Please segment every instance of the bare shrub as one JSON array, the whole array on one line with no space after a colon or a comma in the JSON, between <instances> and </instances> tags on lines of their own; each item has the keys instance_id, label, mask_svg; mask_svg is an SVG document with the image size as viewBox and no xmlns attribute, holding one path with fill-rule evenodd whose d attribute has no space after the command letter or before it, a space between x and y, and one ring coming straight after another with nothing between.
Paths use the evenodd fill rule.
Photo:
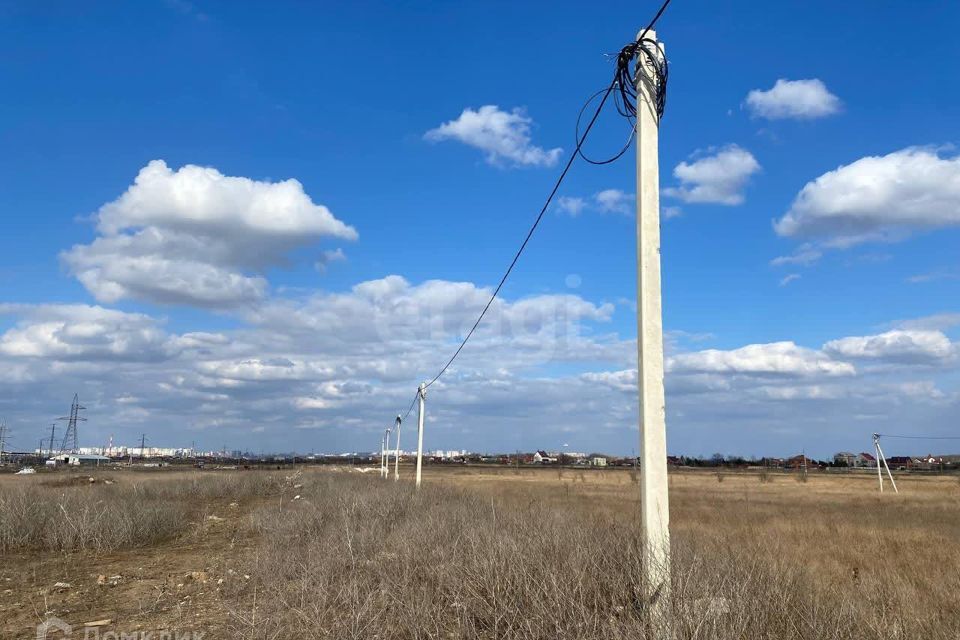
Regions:
<instances>
[{"instance_id":1,"label":"bare shrub","mask_svg":"<svg viewBox=\"0 0 960 640\"><path fill-rule=\"evenodd\" d=\"M342 476L318 481L311 502L286 511L281 519L266 510L254 519L263 543L249 561L250 581L230 583L225 595L232 604L231 631L239 638L506 638L660 638L663 634L651 629L642 581L642 556L635 509L607 518L569 502L560 510L518 491L516 500L493 500L491 496L426 485L418 493L408 486ZM873 636L953 638L958 627L954 616L919 616L899 606L898 586L881 577L825 585L815 564L798 562L787 541L771 534L720 538L703 526L695 535L675 535L670 602L675 622L674 637L683 639L762 638L852 639ZM743 520L736 514L720 515L726 528Z\"/></svg>"},{"instance_id":2,"label":"bare shrub","mask_svg":"<svg viewBox=\"0 0 960 640\"><path fill-rule=\"evenodd\" d=\"M26 548L63 552L78 550L101 552L150 545L175 536L188 529L200 499L241 499L279 493L288 482L283 476L253 474L210 475L182 479L109 484L88 484L86 477L66 476L24 487L4 487L0 495L0 553Z\"/></svg>"}]
</instances>

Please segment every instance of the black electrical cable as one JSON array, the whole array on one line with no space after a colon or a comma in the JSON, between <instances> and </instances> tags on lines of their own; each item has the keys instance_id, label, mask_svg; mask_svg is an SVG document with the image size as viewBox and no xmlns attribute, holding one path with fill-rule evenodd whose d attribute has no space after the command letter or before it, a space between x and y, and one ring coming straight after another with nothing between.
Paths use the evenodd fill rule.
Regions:
<instances>
[{"instance_id":1,"label":"black electrical cable","mask_svg":"<svg viewBox=\"0 0 960 640\"><path fill-rule=\"evenodd\" d=\"M911 439L934 440L960 440L960 436L919 436L903 435L881 434L875 434L876 436L881 437L903 439Z\"/></svg>"},{"instance_id":2,"label":"black electrical cable","mask_svg":"<svg viewBox=\"0 0 960 640\"><path fill-rule=\"evenodd\" d=\"M576 145L537 216L497 286L475 322L450 358L433 378L423 386L424 390L441 378L459 355L492 305L543 218L571 167L578 156L593 165L609 164L623 156L629 148L634 138L637 94L634 84L637 64L648 63L654 75L654 83L651 89L655 102L655 110L658 123L664 113L668 75L668 64L662 48L655 40L646 37L670 4L672 0L665 0L653 18L640 34L636 40L623 47L617 56L617 67L613 79L608 87L595 93L585 102L578 115L576 127ZM613 157L600 161L594 160L585 155L582 150L583 144L601 113L611 94L613 94L616 111L631 121L631 134L623 148ZM583 114L587 108L602 92L603 96L581 136L579 130ZM420 394L419 388L402 420L406 420Z\"/></svg>"},{"instance_id":3,"label":"black electrical cable","mask_svg":"<svg viewBox=\"0 0 960 640\"><path fill-rule=\"evenodd\" d=\"M417 392L413 398L408 409L401 420L401 422L406 420L413 408L419 396L419 388Z\"/></svg>"}]
</instances>

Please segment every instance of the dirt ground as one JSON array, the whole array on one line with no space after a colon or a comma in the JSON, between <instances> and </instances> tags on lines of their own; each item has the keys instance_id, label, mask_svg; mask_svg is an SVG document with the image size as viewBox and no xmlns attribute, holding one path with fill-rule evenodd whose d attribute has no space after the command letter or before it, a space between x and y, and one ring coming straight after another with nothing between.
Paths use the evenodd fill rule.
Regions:
<instances>
[{"instance_id":1,"label":"dirt ground","mask_svg":"<svg viewBox=\"0 0 960 640\"><path fill-rule=\"evenodd\" d=\"M21 552L5 555L0 570L0 638L36 638L36 626L52 615L82 628L86 623L110 621L94 628L106 635L108 631L127 632L153 631L156 639L163 630L199 631L206 638L217 638L226 616L220 592L228 582L245 579L239 568L244 555L258 542L245 532L244 518L269 498L242 500L210 500L191 505L191 517L184 534L159 545L98 555L90 553ZM192 475L196 472L164 471L136 472L98 471L70 472L19 477L2 476L0 489L26 482L36 482L52 487L94 484L105 482L167 482ZM47 638L68 637L52 631ZM237 470L211 473L242 473Z\"/></svg>"},{"instance_id":2,"label":"dirt ground","mask_svg":"<svg viewBox=\"0 0 960 640\"><path fill-rule=\"evenodd\" d=\"M812 565L825 582L857 581L866 573L881 571L891 580L902 582L900 597L932 611L960 610L957 586L960 582L960 480L956 477L899 477L900 494L879 494L875 475L811 476L803 483L797 475L728 473L694 471L671 474L671 528L674 535L704 546L736 544L737 539L770 537L770 554L785 554ZM208 498L189 505L189 519L179 536L144 548L99 554L13 551L3 555L0 567L0 638L36 638L36 625L53 615L77 626L100 621L97 631L153 631L157 639L161 630L200 632L205 639L226 637L230 584L245 580L245 560L261 542L248 522L253 511L286 499L282 494L231 499ZM564 509L586 509L591 518L636 520L639 491L636 474L629 470L479 468L428 466L423 480L479 492L518 508L533 500ZM88 473L57 472L23 476L0 475L0 492L34 482L55 491L65 486L133 482L161 483L199 474L194 471L159 470L148 472L101 470ZM198 475L260 473L261 471L204 471ZM331 472L328 468L305 468L302 477ZM402 482L410 482L411 468L401 468Z\"/></svg>"}]
</instances>

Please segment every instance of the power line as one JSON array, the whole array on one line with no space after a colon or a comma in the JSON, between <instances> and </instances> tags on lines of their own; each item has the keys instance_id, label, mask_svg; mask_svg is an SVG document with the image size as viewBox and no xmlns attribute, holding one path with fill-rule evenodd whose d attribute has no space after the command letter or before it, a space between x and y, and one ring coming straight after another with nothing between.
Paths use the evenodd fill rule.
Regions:
<instances>
[{"instance_id":1,"label":"power line","mask_svg":"<svg viewBox=\"0 0 960 640\"><path fill-rule=\"evenodd\" d=\"M636 114L636 91L633 85L632 62L638 52L643 52L653 65L658 82L656 90L657 114L662 115L665 102L667 71L667 61L650 50L651 45L659 55L659 46L655 41L646 38L646 34L653 28L672 0L665 0L655 16L636 40L623 48L618 56L617 69L609 86L603 91L603 97L581 136L579 134L579 117L577 131L577 143L532 225L490 298L473 325L450 358L433 378L423 388L429 387L441 377L453 363L472 336L496 298L543 218L548 208L577 157L582 157L593 164L606 164L622 156L629 144L616 157L603 162L591 161L581 153L582 146L602 111L611 93L617 88L623 105L618 105L618 111L629 118ZM599 94L594 94L587 102L591 101Z\"/></svg>"},{"instance_id":2,"label":"power line","mask_svg":"<svg viewBox=\"0 0 960 640\"><path fill-rule=\"evenodd\" d=\"M875 434L876 436L889 438L906 439L942 440L960 440L960 436L920 436L906 435L884 434Z\"/></svg>"}]
</instances>

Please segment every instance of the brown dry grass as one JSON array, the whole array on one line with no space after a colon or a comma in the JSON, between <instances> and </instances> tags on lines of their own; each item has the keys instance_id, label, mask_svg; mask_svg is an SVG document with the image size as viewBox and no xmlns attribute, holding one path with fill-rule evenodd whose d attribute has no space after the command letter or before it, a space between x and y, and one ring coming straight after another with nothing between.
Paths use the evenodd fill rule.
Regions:
<instances>
[{"instance_id":1,"label":"brown dry grass","mask_svg":"<svg viewBox=\"0 0 960 640\"><path fill-rule=\"evenodd\" d=\"M113 473L114 485L68 480L58 475L0 479L0 503L20 505L17 520L64 530L57 511L28 510L31 502L90 509L89 538L66 538L39 533L7 544L1 573L11 593L0 598L2 637L24 637L48 610L67 617L84 611L149 628L204 629L207 638L524 638L651 637L642 593L636 474L628 470L555 470L429 467L423 490L346 470L311 470L294 479L263 473ZM704 473L671 474L671 513L674 550L672 602L676 638L960 638L960 482L955 478L900 478L901 495L877 494L875 476L810 477L807 483L779 474ZM111 503L111 518L137 518L150 508L174 524L164 535L114 535L109 526L96 526L105 501ZM98 572L125 575L114 589L94 586ZM54 579L75 583L65 595L49 591ZM204 574L202 582L184 578L196 569ZM20 611L29 602L33 615Z\"/></svg>"},{"instance_id":2,"label":"brown dry grass","mask_svg":"<svg viewBox=\"0 0 960 640\"><path fill-rule=\"evenodd\" d=\"M265 513L257 525L263 545L250 564L254 579L235 592L233 632L244 638L298 637L303 634L332 638L378 637L537 638L650 637L641 588L636 485L627 471L434 470L420 493L373 478L317 477L308 501L281 518ZM813 477L801 484L792 477L725 474L722 484L710 473L672 476L674 608L678 638L861 638L866 636L948 638L960 637L960 486L951 479L902 480L902 494L878 496L871 477Z\"/></svg>"}]
</instances>

